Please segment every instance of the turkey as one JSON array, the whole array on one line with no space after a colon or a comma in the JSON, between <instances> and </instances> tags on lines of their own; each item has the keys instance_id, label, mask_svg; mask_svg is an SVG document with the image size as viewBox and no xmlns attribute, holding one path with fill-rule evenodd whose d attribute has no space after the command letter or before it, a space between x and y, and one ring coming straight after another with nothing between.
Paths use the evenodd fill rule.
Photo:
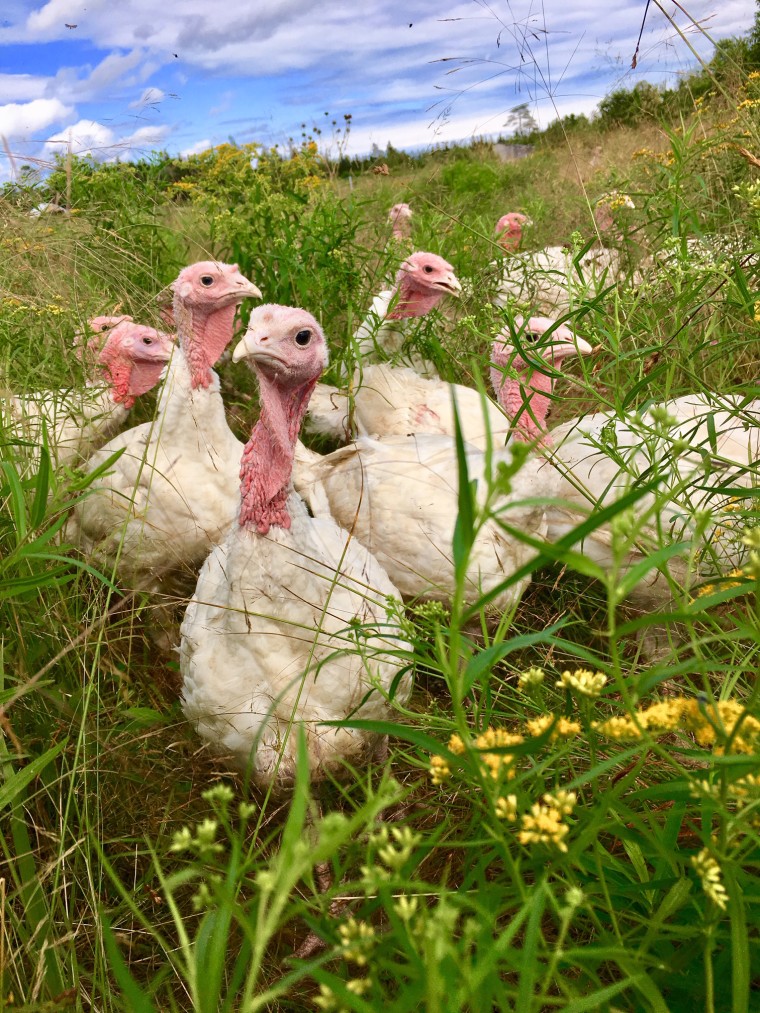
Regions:
<instances>
[{"instance_id":1,"label":"turkey","mask_svg":"<svg viewBox=\"0 0 760 1013\"><path fill-rule=\"evenodd\" d=\"M553 378L537 371L518 357L510 361L510 354L517 355L506 343L507 330L494 342L492 359L500 368L492 371L493 387L507 398L507 407L503 408L472 388L435 379L421 377L410 369L381 364L370 365L355 373L352 394L318 383L310 405L307 426L309 430L345 442L349 437L349 403L353 399L353 423L358 436L403 435L423 432L454 436L454 399L463 440L484 451L490 440L494 447L501 447L514 426L513 417L517 416L517 432L533 438L526 425L530 416L521 410L523 402L519 381L505 378L504 368L510 365L519 372L527 374L529 386L538 392L531 402L532 411L545 417ZM527 324L518 315L514 322L515 330L538 355L552 360L555 370L567 356L591 353L591 346L565 326L543 318L531 318ZM535 345L550 328L555 328L539 348Z\"/></svg>"},{"instance_id":2,"label":"turkey","mask_svg":"<svg viewBox=\"0 0 760 1013\"><path fill-rule=\"evenodd\" d=\"M229 752L256 783L278 789L291 785L295 774L298 725L305 730L311 779L318 780L341 769L345 762L359 763L383 743L377 735L356 729L327 727L324 722L356 719L385 720L392 714L391 697L405 703L411 689L405 658L409 650L388 600L400 595L376 560L359 542L327 517L312 517L290 483L294 448L310 393L329 357L323 333L312 315L300 309L264 304L252 312L248 329L232 358L250 360L261 388L261 415L244 450L240 471L240 505L238 521L205 561L181 628L182 707L187 718L215 749Z\"/></svg>"},{"instance_id":3,"label":"turkey","mask_svg":"<svg viewBox=\"0 0 760 1013\"><path fill-rule=\"evenodd\" d=\"M29 446L32 458L36 459L43 436L42 430L44 421L53 465L59 467L76 467L86 461L94 451L117 433L124 423L136 398L156 386L172 354L173 338L152 328L134 323L130 318L110 318L114 320L101 347L100 332L97 338L96 360L89 368L90 376L83 388L41 392L6 398L3 413L5 433ZM98 322L108 318L97 318L89 324L95 329Z\"/></svg>"},{"instance_id":4,"label":"turkey","mask_svg":"<svg viewBox=\"0 0 760 1013\"><path fill-rule=\"evenodd\" d=\"M538 313L563 316L581 301L593 299L626 275L626 266L617 249L594 245L580 256L573 249L562 246L551 246L537 251L516 253L521 241L521 224L514 221L520 216L513 213L500 219L496 227L497 233L505 219L511 217L513 223L506 234L512 246L506 246L503 239L499 241L508 253L501 261L493 265L501 274L493 301L496 306L502 308L514 303L527 306ZM614 193L605 196L597 202L594 215L599 235L610 235L615 222L612 211L635 206L628 196Z\"/></svg>"},{"instance_id":5,"label":"turkey","mask_svg":"<svg viewBox=\"0 0 760 1013\"><path fill-rule=\"evenodd\" d=\"M553 438L545 429L556 372L567 357L592 354L592 347L565 325L544 317L531 317L526 323L519 314L514 320L514 336L509 328L504 330L492 347L491 381L499 403L506 417L512 421L514 438L524 441L538 440L541 446L550 446ZM540 367L535 366L536 358L542 362ZM517 377L510 375L509 370L517 373Z\"/></svg>"},{"instance_id":6,"label":"turkey","mask_svg":"<svg viewBox=\"0 0 760 1013\"><path fill-rule=\"evenodd\" d=\"M519 212L509 212L501 217L496 224L494 232L501 247L507 252L513 253L520 249L523 227L532 223L529 217Z\"/></svg>"},{"instance_id":7,"label":"turkey","mask_svg":"<svg viewBox=\"0 0 760 1013\"><path fill-rule=\"evenodd\" d=\"M298 443L293 481L314 515L329 514L344 528L352 532L377 558L404 597L449 601L456 595L456 577L452 548L459 511L458 463L455 442L450 436L419 432L408 436L358 437L353 443L322 457ZM502 473L515 470L510 449L494 450L492 456L464 443L468 480L476 484L475 497L481 509L488 504L489 516L478 529L463 573L462 598L470 603L489 593L488 610L499 613L516 602L529 581L527 577L503 587L505 580L536 555L533 549L503 527L502 522L539 539L546 533L545 508L541 499L554 494L556 479L539 458L526 460L508 483Z\"/></svg>"},{"instance_id":8,"label":"turkey","mask_svg":"<svg viewBox=\"0 0 760 1013\"><path fill-rule=\"evenodd\" d=\"M418 321L435 308L446 295L459 296L461 286L451 265L436 254L419 251L410 255L402 264L398 272L394 288L382 291L374 299L368 314L354 335L355 352L359 362L387 361L410 366L423 375L438 375L435 366L424 357L425 345L431 342L424 327L418 326Z\"/></svg>"},{"instance_id":9,"label":"turkey","mask_svg":"<svg viewBox=\"0 0 760 1013\"><path fill-rule=\"evenodd\" d=\"M385 363L376 363L355 371L352 393L319 383L315 390L306 424L307 431L331 437L343 443L352 438L349 425L349 405L353 399L353 424L356 434L364 436L401 435L423 432L454 436L452 397L455 398L464 440L482 450L486 448L489 431L494 446L503 446L512 425L498 405L472 388L421 376L409 367L395 367Z\"/></svg>"},{"instance_id":10,"label":"turkey","mask_svg":"<svg viewBox=\"0 0 760 1013\"><path fill-rule=\"evenodd\" d=\"M110 471L91 485L92 492L77 505L71 521L71 538L103 565L112 567L123 585L150 592L191 594L198 567L224 534L237 513L237 477L242 446L227 425L218 378L211 368L232 338L235 311L245 297L261 298L258 288L242 276L236 266L207 261L183 268L173 286L178 341L161 390L156 419L123 433L100 450L91 460L91 470L99 468L121 450Z\"/></svg>"},{"instance_id":11,"label":"turkey","mask_svg":"<svg viewBox=\"0 0 760 1013\"><path fill-rule=\"evenodd\" d=\"M693 394L665 402L638 415L623 417L607 411L567 422L552 430L551 466L561 477L558 493L562 502L547 508L549 541L557 541L599 508L606 507L627 492L659 478L655 491L645 493L633 506L635 541L621 565L624 573L663 544L696 540L698 564L694 573L686 551L667 561L667 573L654 568L628 595L633 603L647 608L664 606L673 598L670 577L681 587L707 576L728 572L739 565L747 552L734 525L742 501L749 502L760 486L760 400L750 401L748 397ZM579 548L608 572L614 566L613 529L606 523L583 538Z\"/></svg>"},{"instance_id":12,"label":"turkey","mask_svg":"<svg viewBox=\"0 0 760 1013\"><path fill-rule=\"evenodd\" d=\"M393 239L400 241L410 240L411 236L411 221L413 214L411 207L406 203L398 203L391 208L388 214L388 218L392 228L392 235Z\"/></svg>"}]
</instances>

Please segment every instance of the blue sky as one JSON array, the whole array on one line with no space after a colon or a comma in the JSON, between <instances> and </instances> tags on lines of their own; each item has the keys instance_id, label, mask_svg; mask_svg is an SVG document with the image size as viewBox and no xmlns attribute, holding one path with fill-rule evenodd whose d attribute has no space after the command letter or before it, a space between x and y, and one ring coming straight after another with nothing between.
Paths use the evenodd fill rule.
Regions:
<instances>
[{"instance_id":1,"label":"blue sky","mask_svg":"<svg viewBox=\"0 0 760 1013\"><path fill-rule=\"evenodd\" d=\"M225 5L202 0L70 0L4 0L0 21L0 135L13 160L0 152L0 180L7 179L23 159L35 158L44 163L66 147L104 159L135 157L157 149L186 154L230 139L285 145L301 135L301 124L322 126L322 147L338 151L331 121L342 127L347 112L353 117L348 150L363 154L375 143L403 148L500 132L513 106L527 101L542 126L559 114L591 111L608 90L642 80L670 80L694 65L694 57L662 11L652 3L635 73L629 70L645 0L442 0L434 5L428 0L243 0ZM747 32L756 8L750 0L694 0L685 7L714 40ZM709 58L711 44L672 4L661 3L699 52Z\"/></svg>"}]
</instances>

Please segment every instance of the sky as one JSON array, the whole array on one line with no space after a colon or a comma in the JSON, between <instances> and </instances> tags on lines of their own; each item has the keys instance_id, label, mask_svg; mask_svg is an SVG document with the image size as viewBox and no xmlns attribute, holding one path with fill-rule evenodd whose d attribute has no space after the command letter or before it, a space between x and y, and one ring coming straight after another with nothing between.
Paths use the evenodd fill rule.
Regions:
<instances>
[{"instance_id":1,"label":"sky","mask_svg":"<svg viewBox=\"0 0 760 1013\"><path fill-rule=\"evenodd\" d=\"M525 102L541 127L569 112L590 113L608 91L644 80L672 82L695 65L695 52L708 59L715 40L748 32L756 9L751 0L684 0L681 10L664 0L651 3L634 72L630 68L646 0L380 0L236 0L228 4L197 0L3 0L0 16L0 182L10 179L24 161L44 166L66 149L104 161L142 157L157 149L184 156L229 140L283 146L319 125L321 147L329 153L367 153L373 145L411 148L508 132L510 109ZM351 116L349 138L343 134L346 113Z\"/></svg>"}]
</instances>

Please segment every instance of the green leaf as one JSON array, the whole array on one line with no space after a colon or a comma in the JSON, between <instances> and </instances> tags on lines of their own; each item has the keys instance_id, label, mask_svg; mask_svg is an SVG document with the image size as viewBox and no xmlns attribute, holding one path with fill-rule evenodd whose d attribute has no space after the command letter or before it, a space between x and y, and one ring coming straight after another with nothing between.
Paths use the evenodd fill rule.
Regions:
<instances>
[{"instance_id":1,"label":"green leaf","mask_svg":"<svg viewBox=\"0 0 760 1013\"><path fill-rule=\"evenodd\" d=\"M731 1009L733 1013L749 1013L750 984L751 978L749 937L743 893L733 868L727 864L722 870L729 899L728 908L731 931L732 1001Z\"/></svg>"},{"instance_id":2,"label":"green leaf","mask_svg":"<svg viewBox=\"0 0 760 1013\"><path fill-rule=\"evenodd\" d=\"M107 957L117 983L126 1001L126 1007L133 1013L156 1013L156 1009L148 995L142 990L131 974L119 950L110 924L106 916L102 914L100 921L104 939Z\"/></svg>"},{"instance_id":3,"label":"green leaf","mask_svg":"<svg viewBox=\"0 0 760 1013\"><path fill-rule=\"evenodd\" d=\"M12 804L17 795L46 767L55 756L62 752L65 742L61 742L27 764L10 777L6 777L5 781L0 787L0 809Z\"/></svg>"}]
</instances>

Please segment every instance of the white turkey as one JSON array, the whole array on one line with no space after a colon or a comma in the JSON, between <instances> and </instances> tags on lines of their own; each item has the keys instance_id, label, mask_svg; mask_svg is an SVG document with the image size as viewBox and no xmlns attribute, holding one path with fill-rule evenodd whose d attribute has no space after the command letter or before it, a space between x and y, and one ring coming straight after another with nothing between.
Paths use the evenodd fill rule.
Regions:
<instances>
[{"instance_id":1,"label":"white turkey","mask_svg":"<svg viewBox=\"0 0 760 1013\"><path fill-rule=\"evenodd\" d=\"M687 586L707 576L728 572L740 564L746 552L735 524L742 506L746 513L760 486L760 401L745 397L695 394L664 402L644 412L621 417L612 412L597 413L559 425L551 431L553 446L548 465L561 476L558 492L562 503L547 508L549 541L557 541L593 513L654 479L656 485L633 504L629 528L636 537L621 566L624 573L662 545L684 541L696 548L695 562L691 562L688 549L667 562L667 571L679 586ZM665 572L653 568L627 597L643 607L659 607L671 600L673 589ZM578 547L608 572L614 567L613 528L607 522L583 538Z\"/></svg>"},{"instance_id":2,"label":"white turkey","mask_svg":"<svg viewBox=\"0 0 760 1013\"><path fill-rule=\"evenodd\" d=\"M404 597L450 601L458 591L452 547L460 508L458 464L455 442L450 436L419 432L410 436L358 437L352 444L321 457L298 444L293 480L296 488L315 514L328 513L343 527L350 531L376 556ZM481 509L488 503L488 516L477 530L462 576L462 600L472 603L489 594L488 610L499 613L516 603L530 578L505 583L521 566L535 557L535 550L503 527L504 523L539 539L546 533L544 497L554 495L556 479L539 458L525 460L516 475L504 483L502 473L512 471L513 459L510 449L494 450L492 456L464 443L468 481L475 484L475 501Z\"/></svg>"},{"instance_id":3,"label":"white turkey","mask_svg":"<svg viewBox=\"0 0 760 1013\"><path fill-rule=\"evenodd\" d=\"M518 315L514 322L514 330L535 357L543 358L551 375L540 372L511 349L511 332L505 330L493 344L492 359L500 368L491 371L494 388L502 394L509 406L507 410L473 388L420 376L410 369L382 364L369 365L355 372L353 389L349 392L318 384L310 405L306 426L310 431L330 436L343 442L349 439L349 407L353 409L352 419L355 434L365 436L405 435L423 432L454 436L454 402L464 442L484 451L490 440L493 447L502 447L512 430L531 438L530 417L523 409L523 391L528 387L537 393L530 402L533 414L545 417L554 377L562 361L569 356L591 353L591 346L565 326L544 318L532 318L526 323ZM518 372L519 379L505 374L507 366Z\"/></svg>"},{"instance_id":4,"label":"white turkey","mask_svg":"<svg viewBox=\"0 0 760 1013\"><path fill-rule=\"evenodd\" d=\"M506 252L513 253L519 250L522 242L524 226L532 224L529 217L519 212L509 212L500 218L496 224L494 232L499 244Z\"/></svg>"},{"instance_id":5,"label":"white turkey","mask_svg":"<svg viewBox=\"0 0 760 1013\"><path fill-rule=\"evenodd\" d=\"M522 234L522 224L516 220L520 217L513 213L499 220L496 228L497 234L506 218L511 218L511 226L499 241L507 253L502 260L493 265L500 273L493 302L500 309L512 304L528 306L537 313L558 316L563 316L580 303L594 298L626 276L626 265L618 249L594 245L580 256L570 248L562 246L551 246L532 252L510 252L519 250ZM595 208L596 227L600 235L609 235L615 223L613 213L616 209L635 207L627 195L609 194L600 199Z\"/></svg>"},{"instance_id":6,"label":"white turkey","mask_svg":"<svg viewBox=\"0 0 760 1013\"><path fill-rule=\"evenodd\" d=\"M392 236L395 240L402 241L411 239L411 222L413 215L412 210L408 203L397 203L391 207L388 214L388 218L392 229Z\"/></svg>"},{"instance_id":7,"label":"white turkey","mask_svg":"<svg viewBox=\"0 0 760 1013\"><path fill-rule=\"evenodd\" d=\"M183 595L192 591L198 567L225 532L237 513L237 479L241 446L227 424L217 376L212 368L232 338L236 310L245 297L261 298L259 290L240 273L237 266L208 261L183 268L173 286L178 344L167 369L155 420L124 432L99 451L91 460L91 470L101 467L116 452L123 451L108 473L92 484L91 493L78 504L72 517L71 540L79 542L85 552L94 554L100 565L113 569L124 587Z\"/></svg>"},{"instance_id":8,"label":"white turkey","mask_svg":"<svg viewBox=\"0 0 760 1013\"><path fill-rule=\"evenodd\" d=\"M233 360L249 359L261 387L261 415L244 450L240 472L240 505L238 521L206 560L182 625L180 657L184 714L215 749L230 752L256 783L282 788L292 784L295 770L298 726L305 730L311 778L317 780L349 763L359 763L382 743L378 736L359 729L326 727L325 722L358 719L385 720L392 712L391 697L405 703L410 691L410 677L405 670L408 649L388 601L400 595L378 563L359 542L327 517L312 517L291 484L293 453L309 396L329 357L323 333L312 315L300 309L265 304L253 310L246 335L234 351Z\"/></svg>"},{"instance_id":9,"label":"white turkey","mask_svg":"<svg viewBox=\"0 0 760 1013\"><path fill-rule=\"evenodd\" d=\"M5 434L27 445L32 459L37 459L43 436L43 422L46 428L48 444L54 466L76 467L84 463L96 449L114 436L123 425L136 398L156 386L172 354L173 340L170 336L134 322L129 318L97 318L89 323L93 329L102 321L111 320L105 341L98 330L97 349L87 370L89 377L83 387L40 392L3 398L3 419Z\"/></svg>"},{"instance_id":10,"label":"white turkey","mask_svg":"<svg viewBox=\"0 0 760 1013\"><path fill-rule=\"evenodd\" d=\"M422 375L437 375L437 369L425 355L426 347L439 340L429 334L430 324L422 319L447 295L458 296L461 291L461 286L451 265L441 257L432 253L417 251L409 256L402 264L397 274L395 287L378 293L366 317L354 334L355 355L362 364L377 361L390 361L396 364L409 365Z\"/></svg>"},{"instance_id":11,"label":"white turkey","mask_svg":"<svg viewBox=\"0 0 760 1013\"><path fill-rule=\"evenodd\" d=\"M464 440L484 451L490 430L493 446L503 446L512 424L499 406L476 390L465 386L422 376L409 367L397 367L383 362L366 366L354 374L354 386L350 392L319 383L315 391L306 424L307 430L345 442L351 438L350 415L351 406L354 433L361 436L404 435L423 432L454 435L452 398L455 398Z\"/></svg>"},{"instance_id":12,"label":"white turkey","mask_svg":"<svg viewBox=\"0 0 760 1013\"><path fill-rule=\"evenodd\" d=\"M546 422L555 380L562 364L568 357L591 354L592 348L585 340L575 335L568 326L545 317L530 317L526 323L519 314L514 320L514 329L506 328L493 344L491 355L492 360L491 381L502 411L511 422L514 438L525 441L537 440L543 446L551 446L552 436L547 432Z\"/></svg>"}]
</instances>

